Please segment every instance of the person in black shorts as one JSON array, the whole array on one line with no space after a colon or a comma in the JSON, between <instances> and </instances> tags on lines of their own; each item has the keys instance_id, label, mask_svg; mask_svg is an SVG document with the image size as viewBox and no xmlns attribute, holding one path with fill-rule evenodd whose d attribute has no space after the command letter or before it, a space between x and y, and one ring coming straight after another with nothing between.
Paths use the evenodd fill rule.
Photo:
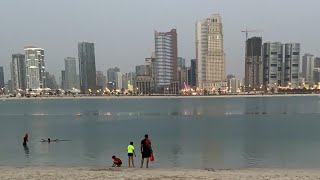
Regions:
<instances>
[{"instance_id":1,"label":"person in black shorts","mask_svg":"<svg viewBox=\"0 0 320 180\"><path fill-rule=\"evenodd\" d=\"M130 143L127 149L128 151L128 159L129 169L131 167L131 163L134 168L134 161L133 156L137 157L136 156L134 149L133 142L130 142Z\"/></svg>"},{"instance_id":2,"label":"person in black shorts","mask_svg":"<svg viewBox=\"0 0 320 180\"><path fill-rule=\"evenodd\" d=\"M144 139L141 142L141 151L142 155L141 164L141 168L142 168L144 163L144 159L147 159L146 166L146 168L148 168L149 162L149 160L151 156L152 151L151 142L148 137L148 134L146 134Z\"/></svg>"}]
</instances>

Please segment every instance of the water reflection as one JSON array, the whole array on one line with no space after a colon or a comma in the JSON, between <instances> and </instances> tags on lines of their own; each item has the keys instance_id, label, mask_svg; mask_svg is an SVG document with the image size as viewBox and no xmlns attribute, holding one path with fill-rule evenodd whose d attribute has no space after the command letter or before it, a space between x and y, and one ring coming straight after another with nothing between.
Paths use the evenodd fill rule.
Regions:
<instances>
[{"instance_id":1,"label":"water reflection","mask_svg":"<svg viewBox=\"0 0 320 180\"><path fill-rule=\"evenodd\" d=\"M26 157L29 158L29 149L28 145L24 145L23 148L24 146L24 152Z\"/></svg>"}]
</instances>

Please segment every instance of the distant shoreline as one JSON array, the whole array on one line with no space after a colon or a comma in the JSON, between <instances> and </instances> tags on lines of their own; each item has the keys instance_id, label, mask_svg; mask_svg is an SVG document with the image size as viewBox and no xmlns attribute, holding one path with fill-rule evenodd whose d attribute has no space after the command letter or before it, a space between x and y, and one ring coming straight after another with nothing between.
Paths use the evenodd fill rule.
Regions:
<instances>
[{"instance_id":1,"label":"distant shoreline","mask_svg":"<svg viewBox=\"0 0 320 180\"><path fill-rule=\"evenodd\" d=\"M320 97L320 94L280 94L268 95L264 95L258 94L260 95L224 95L204 96L176 96L172 95L166 96L118 96L80 96L78 95L74 97L72 96L59 96L39 97L29 97L31 98L23 97L14 97L0 96L0 100L53 100L74 99L130 99L181 99L193 99L214 98L255 98L282 97Z\"/></svg>"},{"instance_id":2,"label":"distant shoreline","mask_svg":"<svg viewBox=\"0 0 320 180\"><path fill-rule=\"evenodd\" d=\"M157 180L188 179L215 179L219 180L230 179L247 180L270 179L284 180L319 179L320 177L320 171L316 169L220 169L185 169L181 168L165 169L156 169L152 168L148 169L133 168L119 167L121 168L99 167L95 167L91 168L87 167L82 168L78 167L13 167L0 166L0 179L43 179L47 180L64 179L72 179L76 180L81 179L129 179L127 180L136 179L142 180L153 179Z\"/></svg>"}]
</instances>

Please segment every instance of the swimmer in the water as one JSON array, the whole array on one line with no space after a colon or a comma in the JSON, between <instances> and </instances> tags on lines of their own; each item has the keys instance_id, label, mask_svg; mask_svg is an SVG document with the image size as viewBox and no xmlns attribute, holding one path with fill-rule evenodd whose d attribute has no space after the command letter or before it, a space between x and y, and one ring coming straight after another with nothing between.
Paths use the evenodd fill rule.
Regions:
<instances>
[{"instance_id":1,"label":"swimmer in the water","mask_svg":"<svg viewBox=\"0 0 320 180\"><path fill-rule=\"evenodd\" d=\"M49 142L47 143L53 142L66 141L72 141L70 140L62 140L58 139L52 140L49 138L47 140L43 139L42 138L41 142Z\"/></svg>"},{"instance_id":2,"label":"swimmer in the water","mask_svg":"<svg viewBox=\"0 0 320 180\"><path fill-rule=\"evenodd\" d=\"M46 139L48 140L42 139L42 142L48 142L48 143L52 142L59 141L58 139L52 140L50 138Z\"/></svg>"}]
</instances>

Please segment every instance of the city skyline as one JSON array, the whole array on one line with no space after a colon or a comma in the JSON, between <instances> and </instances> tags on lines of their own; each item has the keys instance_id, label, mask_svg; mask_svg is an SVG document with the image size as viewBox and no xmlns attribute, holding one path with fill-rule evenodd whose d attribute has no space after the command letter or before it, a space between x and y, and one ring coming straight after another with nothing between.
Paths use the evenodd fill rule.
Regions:
<instances>
[{"instance_id":1,"label":"city skyline","mask_svg":"<svg viewBox=\"0 0 320 180\"><path fill-rule=\"evenodd\" d=\"M296 14L294 9L303 6L304 2L294 2L286 0L279 2L277 7L273 9L273 15L268 14L268 7L272 6L272 2L258 2L247 0L233 2L205 1L200 2L196 1L187 2L183 1L184 6L179 14L175 14L176 8L182 1L174 1L172 8L161 4L158 8L145 11L146 7L154 7L154 2L143 1L136 3L128 1L122 2L108 2L94 1L88 2L79 0L75 9L72 2L64 2L64 7L59 7L61 13L55 13L54 9L60 5L59 1L45 3L52 8L38 8L41 12L46 10L40 22L44 24L43 28L35 28L38 22L33 22L34 26L22 26L26 21L18 15L12 15L12 21L3 20L4 24L0 32L3 36L1 44L4 48L0 50L0 66L4 66L6 81L10 78L10 63L12 53L23 53L23 47L27 45L34 45L46 49L46 67L48 71L59 77L59 73L63 67L63 58L70 56L77 57L77 43L86 40L96 44L97 67L105 73L108 68L118 66L125 72L134 71L135 66L141 64L141 61L153 51L153 41L152 34L153 30L165 31L175 27L179 33L178 40L179 56L189 60L195 58L194 27L195 22L218 12L223 17L226 60L226 74L234 74L240 78L244 78L244 53L245 37L240 31L246 28L264 30L260 33L248 34L252 36L262 36L265 42L279 41L284 42L299 42L302 46L301 54L311 53L319 57L319 43L316 39L316 28L308 28L307 33L304 27L309 27L315 25L303 19L315 19L320 15L309 13L319 5L318 1L310 0L308 11L303 10ZM26 9L32 4L15 0L3 3L0 9L0 19L5 17L9 10L16 7L17 2ZM116 12L117 7L123 6L129 11L119 16L119 22L107 16ZM80 21L76 20L86 5L90 8L97 10ZM139 25L133 27L118 23L130 18ZM118 43L120 33L122 38L128 40L129 44ZM152 12L149 17L140 17L140 9L142 13ZM296 27L292 22L299 21L303 25ZM97 20L108 22L101 25L97 24ZM165 7L168 12L166 14L160 13ZM131 37L131 33L124 33L130 30L136 35ZM282 9L289 2L290 8ZM64 20L60 21L60 16L65 16ZM124 48L129 53L121 53ZM19 31L20 27L25 27L23 31ZM237 14L241 14L240 21ZM88 23L88 26L84 26L84 22ZM44 4L35 4L42 7ZM278 20L271 17L280 17ZM256 12L256 17L251 16ZM282 20L289 17L288 21ZM273 28L276 23L278 28ZM133 11L137 14L132 16ZM60 29L55 27L65 27ZM117 28L121 29L118 33ZM250 9L250 13L246 12Z\"/></svg>"}]
</instances>

